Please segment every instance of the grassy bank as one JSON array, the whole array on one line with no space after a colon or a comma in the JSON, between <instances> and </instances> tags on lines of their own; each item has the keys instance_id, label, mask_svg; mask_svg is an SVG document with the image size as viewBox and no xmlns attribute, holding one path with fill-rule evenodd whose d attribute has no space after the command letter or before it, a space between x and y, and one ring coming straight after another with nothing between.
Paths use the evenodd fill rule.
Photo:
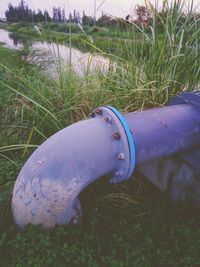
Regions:
<instances>
[{"instance_id":1,"label":"grassy bank","mask_svg":"<svg viewBox=\"0 0 200 267\"><path fill-rule=\"evenodd\" d=\"M164 105L172 96L186 90L193 90L197 88L200 80L199 30L196 22L192 19L192 15L183 20L180 7L174 6L173 10L169 11L163 19L156 12L151 26L148 30L141 28L133 30L135 34L130 33L130 38L122 40L97 36L93 43L83 39L81 46L86 45L92 50L97 52L115 62L116 68L110 67L107 74L97 73L93 75L88 73L82 78L75 75L71 67L59 69L59 77L55 80L44 74L40 66L30 64L24 60L24 54L28 55L29 51L16 51L0 46L0 201L0 266L81 266L93 267L102 266L131 267L154 266L189 267L200 266L199 248L200 244L200 228L199 218L191 214L183 207L174 207L168 202L153 188L140 177L136 177L118 185L108 185L106 181L99 181L87 189L81 196L81 200L84 210L84 216L78 225L70 225L66 227L58 227L48 232L42 232L38 227L30 226L23 232L15 228L11 214L10 201L14 182L21 167L32 151L49 136L70 124L86 117L96 106L112 105L123 112ZM51 40L68 43L68 38L74 38L63 33L53 33L49 30L49 38L46 30L40 35L30 33L31 28L22 27L17 30L16 25L11 25L13 31L17 31L26 36L30 35L36 40ZM62 37L59 41L58 34Z\"/></svg>"},{"instance_id":2,"label":"grassy bank","mask_svg":"<svg viewBox=\"0 0 200 267\"><path fill-rule=\"evenodd\" d=\"M128 40L135 37L135 39L140 38L140 33L137 33L137 37L133 30L125 31L121 31L114 29L112 30L104 28L98 27L87 27L84 32L75 24L47 23L34 23L36 24L28 23L4 23L0 24L0 28L5 29L15 34L24 39L28 38L37 41L42 41L55 42L61 44L71 45L78 48L82 51L99 52L100 50L109 54L117 51L119 46L124 46L124 39ZM39 34L35 27L36 25L39 30Z\"/></svg>"}]
</instances>

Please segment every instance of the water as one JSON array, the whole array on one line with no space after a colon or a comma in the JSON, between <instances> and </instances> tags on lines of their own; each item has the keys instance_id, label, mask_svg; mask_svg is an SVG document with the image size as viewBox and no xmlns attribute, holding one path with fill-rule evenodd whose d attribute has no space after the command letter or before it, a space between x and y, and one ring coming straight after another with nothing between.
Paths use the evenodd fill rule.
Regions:
<instances>
[{"instance_id":1,"label":"water","mask_svg":"<svg viewBox=\"0 0 200 267\"><path fill-rule=\"evenodd\" d=\"M7 31L8 30L0 29L0 42L2 42L3 43L5 47L12 49L16 49L18 50L23 49L24 46L23 45L21 40L19 39L21 38L14 37L16 36L12 33Z\"/></svg>"},{"instance_id":2,"label":"water","mask_svg":"<svg viewBox=\"0 0 200 267\"><path fill-rule=\"evenodd\" d=\"M26 47L28 47L30 52L27 56L23 58L31 63L38 64L42 65L45 73L49 75L54 78L58 78L59 74L64 71L70 66L71 66L74 72L80 77L82 77L87 74L95 74L99 73L104 74L108 73L110 67L114 64L107 58L97 54L85 53L75 48L71 48L65 44L61 44L51 43L44 41L39 41L35 42L30 40L25 39L17 35L6 30L0 29L0 42L3 42L5 47L7 47L11 49L22 50Z\"/></svg>"},{"instance_id":3,"label":"water","mask_svg":"<svg viewBox=\"0 0 200 267\"><path fill-rule=\"evenodd\" d=\"M48 68L46 68L47 72L54 76L61 71L65 71L70 65L72 67L74 72L80 77L82 77L87 74L102 73L106 74L108 71L111 63L110 60L100 55L88 53L84 53L78 49L69 47L65 45L53 43L43 42L34 42L31 47L30 58L29 57L30 62L36 61L36 63L40 61L41 62L48 62Z\"/></svg>"}]
</instances>

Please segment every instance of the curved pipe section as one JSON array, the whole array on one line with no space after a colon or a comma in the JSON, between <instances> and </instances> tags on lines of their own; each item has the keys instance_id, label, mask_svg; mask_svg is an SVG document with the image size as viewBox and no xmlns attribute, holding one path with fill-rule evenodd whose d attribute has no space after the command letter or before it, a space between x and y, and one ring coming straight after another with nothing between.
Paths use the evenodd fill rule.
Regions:
<instances>
[{"instance_id":1,"label":"curved pipe section","mask_svg":"<svg viewBox=\"0 0 200 267\"><path fill-rule=\"evenodd\" d=\"M43 143L30 157L20 172L14 187L12 202L12 208L15 221L18 226L22 228L29 223L34 224L39 224L47 228L53 227L57 224L67 224L70 220L76 222L81 213L81 209L80 204L77 198L80 192L88 185L97 179L108 174L112 182L118 182L127 178L132 174L130 171L130 161L134 162L134 152L130 153L130 142L133 146L129 132L129 140L127 137L128 128L124 129L125 121L121 123L117 115L109 108L104 107L95 110L90 119L78 122L58 132Z\"/></svg>"},{"instance_id":2,"label":"curved pipe section","mask_svg":"<svg viewBox=\"0 0 200 267\"><path fill-rule=\"evenodd\" d=\"M102 107L97 109L91 114L91 118L74 124L58 132L43 143L31 156L27 161L19 174L13 190L12 207L14 218L17 225L22 228L29 223L34 224L39 224L47 228L53 227L57 224L67 224L72 220L75 224L81 214L81 208L78 196L82 190L94 181L104 176L110 177L110 183L116 183L127 179L132 175L135 164L141 166L142 171L148 179L156 183L154 179L155 169L143 164L152 160L162 158L189 150L200 144L200 112L199 108L200 96L198 92L194 93L186 93L174 99L169 106L161 108L157 108L139 112L128 113L123 116L114 107ZM159 177L160 180L167 180L167 178Z\"/></svg>"}]
</instances>

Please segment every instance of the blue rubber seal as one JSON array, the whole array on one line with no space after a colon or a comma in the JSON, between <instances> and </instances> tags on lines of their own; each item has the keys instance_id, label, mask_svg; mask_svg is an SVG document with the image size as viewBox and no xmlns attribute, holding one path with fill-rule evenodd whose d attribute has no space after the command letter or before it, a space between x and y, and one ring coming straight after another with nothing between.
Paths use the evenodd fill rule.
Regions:
<instances>
[{"instance_id":1,"label":"blue rubber seal","mask_svg":"<svg viewBox=\"0 0 200 267\"><path fill-rule=\"evenodd\" d=\"M125 131L129 147L130 155L130 161L129 170L127 175L127 179L132 176L135 166L135 149L134 140L128 125L126 121L122 115L118 110L111 106L107 106L118 118L122 125Z\"/></svg>"}]
</instances>

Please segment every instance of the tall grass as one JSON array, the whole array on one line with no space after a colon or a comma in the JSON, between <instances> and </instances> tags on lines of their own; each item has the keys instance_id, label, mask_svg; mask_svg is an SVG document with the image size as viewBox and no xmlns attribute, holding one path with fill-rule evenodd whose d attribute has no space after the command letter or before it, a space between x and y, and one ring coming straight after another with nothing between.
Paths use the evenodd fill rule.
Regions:
<instances>
[{"instance_id":1,"label":"tall grass","mask_svg":"<svg viewBox=\"0 0 200 267\"><path fill-rule=\"evenodd\" d=\"M11 142L2 141L2 147L0 151L5 152L7 144L10 151L10 146L20 144L20 149L24 146L27 152L28 145L32 146L40 143L50 135L62 128L76 121L86 117L93 108L103 105L112 105L124 112L166 104L170 97L183 91L197 89L200 78L200 53L199 41L200 33L199 28L200 22L192 5L184 15L185 1L178 0L169 5L167 1L163 2L162 10L158 11L154 6L148 3L148 7L152 16L151 23L147 28L133 23L126 28L126 32L122 33L125 38L95 38L93 44L86 39L82 40L84 46L90 47L90 51L98 53L114 62L114 67L110 67L107 73L97 73L92 75L88 72L83 78L77 77L71 67L62 69L61 58L59 64L59 78L55 80L43 74L37 66L20 63L20 70L17 64L8 63L4 60L0 65L1 78L0 86L9 96L3 106L1 129L10 138ZM15 140L11 137L14 132Z\"/></svg>"},{"instance_id":2,"label":"tall grass","mask_svg":"<svg viewBox=\"0 0 200 267\"><path fill-rule=\"evenodd\" d=\"M194 14L192 6L187 15L183 15L184 7L184 1L174 1L170 7L167 1L164 1L162 12L159 12L149 3L149 9L152 15L152 21L149 27L145 28L134 24L132 30L136 32L133 39L120 42L120 46L116 50L122 59L121 72L116 73L121 76L124 82L122 87L128 89L134 99L139 102L137 107L133 108L140 108L143 101L145 106L152 105L158 105L166 103L171 96L185 90L193 90L198 87L200 76L200 49L199 45L200 33L199 29L200 23L200 18Z\"/></svg>"}]
</instances>

